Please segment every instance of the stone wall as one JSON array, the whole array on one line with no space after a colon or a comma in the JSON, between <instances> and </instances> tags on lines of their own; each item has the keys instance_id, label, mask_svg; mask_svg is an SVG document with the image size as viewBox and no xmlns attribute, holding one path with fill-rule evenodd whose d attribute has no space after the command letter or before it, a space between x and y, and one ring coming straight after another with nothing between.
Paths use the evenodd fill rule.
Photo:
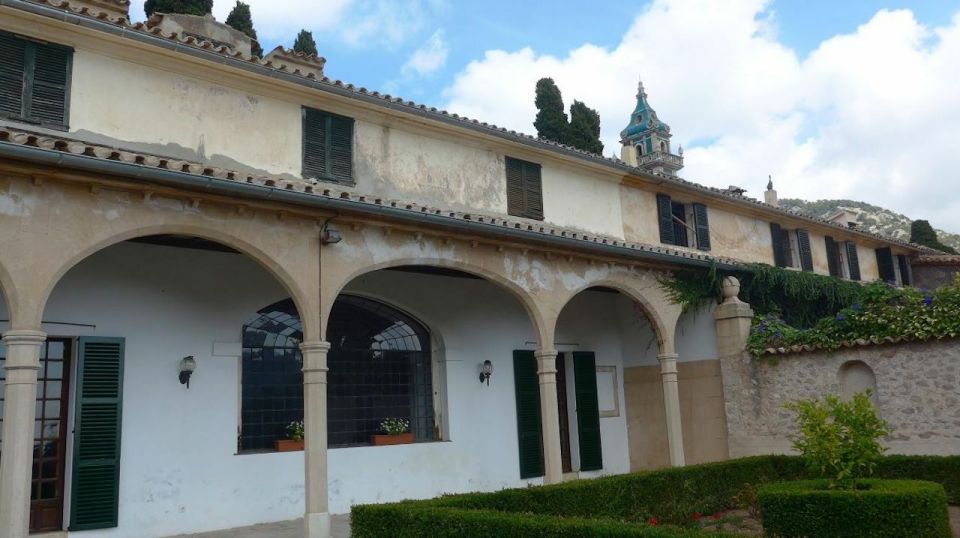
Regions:
<instances>
[{"instance_id":1,"label":"stone wall","mask_svg":"<svg viewBox=\"0 0 960 538\"><path fill-rule=\"evenodd\" d=\"M783 408L783 404L792 400L819 397L829 393L850 392L850 386L864 383L862 363L869 367L875 378L877 404L881 415L893 427L893 434L885 441L892 454L960 454L960 339L941 342L860 347L832 352L812 352L779 356L757 360L746 355L721 359L722 372L730 457L790 452L790 436L794 431L793 414ZM849 368L852 362L859 368ZM855 369L858 375L848 375Z\"/></svg>"},{"instance_id":2,"label":"stone wall","mask_svg":"<svg viewBox=\"0 0 960 538\"><path fill-rule=\"evenodd\" d=\"M913 284L918 288L935 289L953 282L956 274L960 272L960 265L928 265L913 265L912 272L914 280Z\"/></svg>"}]
</instances>

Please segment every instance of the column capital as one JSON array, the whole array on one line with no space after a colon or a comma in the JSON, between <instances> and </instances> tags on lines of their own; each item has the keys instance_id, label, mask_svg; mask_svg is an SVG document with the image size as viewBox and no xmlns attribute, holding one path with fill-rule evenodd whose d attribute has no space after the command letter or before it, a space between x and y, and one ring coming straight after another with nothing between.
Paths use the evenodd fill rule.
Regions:
<instances>
[{"instance_id":1,"label":"column capital","mask_svg":"<svg viewBox=\"0 0 960 538\"><path fill-rule=\"evenodd\" d=\"M306 342L302 342L299 346L302 352L307 353L321 352L325 354L330 350L331 344L325 341L310 341Z\"/></svg>"},{"instance_id":2,"label":"column capital","mask_svg":"<svg viewBox=\"0 0 960 538\"><path fill-rule=\"evenodd\" d=\"M3 333L2 340L6 346L15 345L39 345L45 341L47 336L45 332L38 330L10 330Z\"/></svg>"}]
</instances>

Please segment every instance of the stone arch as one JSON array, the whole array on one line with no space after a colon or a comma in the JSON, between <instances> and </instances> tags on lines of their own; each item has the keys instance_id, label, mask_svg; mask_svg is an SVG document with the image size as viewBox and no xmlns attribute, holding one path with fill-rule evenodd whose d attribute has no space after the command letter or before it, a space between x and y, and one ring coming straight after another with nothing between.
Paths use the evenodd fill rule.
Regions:
<instances>
[{"instance_id":1,"label":"stone arch","mask_svg":"<svg viewBox=\"0 0 960 538\"><path fill-rule=\"evenodd\" d=\"M462 260L443 258L398 258L353 268L334 282L324 282L321 297L320 316L321 322L320 329L322 334L326 334L329 315L334 302L348 284L361 276L380 270L400 267L423 266L457 270L483 279L506 291L513 297L519 301L528 315L532 326L542 347L546 345L552 346L553 338L552 325L548 324L542 308L535 297L515 282L496 272Z\"/></svg>"},{"instance_id":2,"label":"stone arch","mask_svg":"<svg viewBox=\"0 0 960 538\"><path fill-rule=\"evenodd\" d=\"M14 327L19 322L16 298L17 289L14 285L10 275L7 271L0 258L0 307L5 307L10 327Z\"/></svg>"},{"instance_id":3,"label":"stone arch","mask_svg":"<svg viewBox=\"0 0 960 538\"><path fill-rule=\"evenodd\" d=\"M279 281L290 296L304 320L305 339L310 340L317 339L317 335L306 335L307 327L314 327L317 314L316 303L307 292L309 283L303 282L285 268L277 253L268 252L264 246L270 242L268 237L261 245L239 235L218 228L192 224L160 224L158 225L135 226L101 237L95 237L89 242L71 250L66 249L54 270L40 282L35 290L36 296L32 322L39 327L48 300L57 285L70 270L95 253L127 240L156 235L176 234L200 238L216 242L234 249L251 259Z\"/></svg>"},{"instance_id":4,"label":"stone arch","mask_svg":"<svg viewBox=\"0 0 960 538\"><path fill-rule=\"evenodd\" d=\"M569 302L579 294L592 288L609 288L617 291L624 295L640 307L652 327L658 343L658 354L675 354L674 336L678 319L681 313L680 307L669 302L663 292L643 284L641 279L631 283L630 277L624 277L611 276L590 280L567 292L555 309L550 321L551 331L555 331L560 314Z\"/></svg>"},{"instance_id":5,"label":"stone arch","mask_svg":"<svg viewBox=\"0 0 960 538\"><path fill-rule=\"evenodd\" d=\"M867 390L871 391L871 400L876 408L879 402L876 377L872 368L867 364L860 360L851 360L842 364L838 372L838 379L840 386L841 394L844 399L852 398L855 394Z\"/></svg>"}]
</instances>

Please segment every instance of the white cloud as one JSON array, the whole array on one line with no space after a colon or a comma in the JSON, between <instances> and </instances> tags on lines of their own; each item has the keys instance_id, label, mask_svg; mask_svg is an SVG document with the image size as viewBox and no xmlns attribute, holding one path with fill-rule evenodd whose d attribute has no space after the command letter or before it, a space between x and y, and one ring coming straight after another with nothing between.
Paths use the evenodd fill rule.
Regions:
<instances>
[{"instance_id":1,"label":"white cloud","mask_svg":"<svg viewBox=\"0 0 960 538\"><path fill-rule=\"evenodd\" d=\"M414 74L422 76L432 73L441 68L446 62L448 56L449 50L444 38L443 30L439 29L433 33L424 45L414 51L401 70L405 76Z\"/></svg>"},{"instance_id":2,"label":"white cloud","mask_svg":"<svg viewBox=\"0 0 960 538\"><path fill-rule=\"evenodd\" d=\"M651 101L660 118L671 124L675 142L686 146L684 178L715 186L742 185L757 197L771 173L782 196L811 198L844 197L880 204L915 218L928 218L937 226L960 230L960 196L956 176L960 174L960 91L960 13L944 28L924 27L906 10L878 12L855 31L826 40L804 59L776 39L768 4L762 0L713 1L709 0L658 0L640 13L614 49L583 45L560 57L541 55L529 48L511 51L492 50L466 66L445 91L446 108L471 117L532 133L534 84L539 77L550 76L556 80L568 106L576 98L599 110L606 155L619 151L618 135L635 103L636 77L641 73Z\"/></svg>"}]
</instances>

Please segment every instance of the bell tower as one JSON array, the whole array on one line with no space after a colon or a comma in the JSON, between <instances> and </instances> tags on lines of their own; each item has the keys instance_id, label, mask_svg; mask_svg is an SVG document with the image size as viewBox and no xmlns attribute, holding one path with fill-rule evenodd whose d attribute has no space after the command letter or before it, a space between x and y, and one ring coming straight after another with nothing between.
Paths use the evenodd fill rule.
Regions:
<instances>
[{"instance_id":1,"label":"bell tower","mask_svg":"<svg viewBox=\"0 0 960 538\"><path fill-rule=\"evenodd\" d=\"M631 116L629 125L621 132L621 157L624 162L638 167L648 172L675 175L677 171L683 168L683 151L681 146L676 154L672 153L670 127L659 119L649 103L642 81L638 83L637 104Z\"/></svg>"}]
</instances>

